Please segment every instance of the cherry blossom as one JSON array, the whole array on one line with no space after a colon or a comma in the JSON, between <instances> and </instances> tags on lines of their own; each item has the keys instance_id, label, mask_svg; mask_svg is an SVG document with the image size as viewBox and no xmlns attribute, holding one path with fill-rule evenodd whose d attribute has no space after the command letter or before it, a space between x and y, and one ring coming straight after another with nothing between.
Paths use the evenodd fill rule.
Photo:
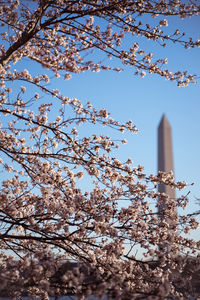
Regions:
<instances>
[{"instance_id":1,"label":"cherry blossom","mask_svg":"<svg viewBox=\"0 0 200 300\"><path fill-rule=\"evenodd\" d=\"M191 287L186 289L186 282L191 278L193 270L188 263L189 259L187 253L193 254L191 260L195 258L195 266L199 268L199 255L200 243L182 235L198 228L198 223L193 215L179 215L175 213L178 208L184 210L188 202L187 195L173 200L167 195L157 191L158 183L166 184L173 188L181 190L187 185L184 181L176 183L172 172L146 175L143 166L134 166L131 157L124 162L116 158L116 150L128 142L121 133L137 133L137 126L131 121L121 122L113 119L105 108L96 108L89 102L84 104L78 99L65 96L54 86L52 75L68 80L76 73L87 71L113 70L119 72L127 65L132 67L137 74L143 77L149 73L154 73L176 82L178 86L184 86L196 81L196 76L184 71L173 72L164 68L168 61L166 57L155 60L153 54L141 49L135 37L143 37L154 41L163 47L170 42L181 44L185 48L200 46L199 40L187 39L180 29L175 29L173 34L167 34L168 16L178 16L184 18L199 14L200 8L196 0L187 4L182 1L153 1L149 0L129 1L85 1L47 0L37 1L1 0L0 19L2 43L0 47L0 112L1 116L0 131L0 169L3 174L0 191L0 294L16 298L25 295L47 299L51 296L71 294L80 299L86 298L92 294L98 297L105 295L118 299L180 299L196 293ZM98 127L116 129L122 140L115 140L94 130ZM165 209L164 216L159 215L157 208L165 200ZM154 25L145 22L145 15L150 15L154 20ZM130 48L126 49L123 42L132 36ZM87 126L94 129L93 134L85 136ZM93 49L102 55L102 60L97 60L97 56L93 55ZM143 248L142 257L137 255L138 247ZM114 58L115 66L109 65L109 58ZM166 243L170 244L170 248L163 247ZM31 63L37 67L32 71ZM184 275L185 281L179 289ZM82 180L88 183L81 185ZM172 231L172 218L174 226Z\"/></svg>"}]
</instances>

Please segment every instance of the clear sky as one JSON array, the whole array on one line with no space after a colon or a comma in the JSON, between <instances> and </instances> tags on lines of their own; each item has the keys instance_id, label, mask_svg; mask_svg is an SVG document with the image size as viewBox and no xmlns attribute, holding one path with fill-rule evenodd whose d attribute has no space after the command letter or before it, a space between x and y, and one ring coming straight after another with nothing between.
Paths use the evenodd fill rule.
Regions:
<instances>
[{"instance_id":1,"label":"clear sky","mask_svg":"<svg viewBox=\"0 0 200 300\"><path fill-rule=\"evenodd\" d=\"M52 88L59 88L65 96L78 98L84 102L90 101L96 108L105 108L110 112L112 117L122 122L132 120L137 127L139 131L136 135L126 134L122 135L121 138L126 138L129 144L121 145L117 155L123 162L130 156L136 166L139 164L143 165L147 174L153 173L157 173L157 128L163 113L165 113L171 125L172 130L175 176L177 181L182 180L195 185L190 186L181 193L186 194L188 190L192 190L189 196L190 201L187 212L193 212L200 209L200 203L196 204L196 198L200 198L200 48L186 50L179 45L170 43L164 48L152 42L132 37L132 41L125 41L128 43L139 42L142 49L155 54L155 58L163 58L167 57L169 62L166 67L171 71L186 70L199 76L197 84L190 84L188 87L182 88L177 87L176 83L168 81L156 75L148 75L144 78L134 75L135 69L129 67L125 67L123 72L119 73L111 71L102 71L98 73L87 72L73 75L70 80L64 81L60 78L52 81ZM178 28L196 39L200 39L200 16L185 20L179 20L171 18L167 29L172 33ZM116 137L115 131L107 130L103 128L101 133ZM92 132L85 132L86 136ZM37 69L29 71L37 72ZM198 239L198 233L194 234ZM22 65L23 68L29 67Z\"/></svg>"},{"instance_id":2,"label":"clear sky","mask_svg":"<svg viewBox=\"0 0 200 300\"><path fill-rule=\"evenodd\" d=\"M90 101L98 108L106 108L112 115L116 119L123 121L132 119L139 130L138 135L128 135L124 136L128 139L128 144L121 147L119 151L119 157L123 160L128 157L132 158L136 165L141 163L145 168L147 174L157 172L157 128L163 113L165 113L172 128L175 174L176 180L184 180L189 183L193 182L196 184L188 189L191 189L189 211L191 212L196 209L200 209L200 206L195 205L196 198L200 198L200 77L197 84L192 84L185 88L180 88L173 82L167 81L157 75L148 75L144 78L136 77L132 68L125 68L124 72L119 73L102 71L98 73L94 73L88 72L73 76L69 81L57 80L57 87L61 88L63 92L66 96L79 98L84 102ZM187 70L200 76L200 48L187 50L178 45L171 44L169 43L165 49L151 42L142 40L142 44L143 48L158 55L162 58L167 57L169 62L167 68L173 71L180 70ZM200 17L195 17L188 20L177 20L172 19L168 29L172 31L177 28L181 29L198 40L200 37Z\"/></svg>"},{"instance_id":3,"label":"clear sky","mask_svg":"<svg viewBox=\"0 0 200 300\"><path fill-rule=\"evenodd\" d=\"M176 180L184 180L189 183L194 183L194 186L188 188L185 192L191 190L188 212L200 209L200 205L195 204L196 198L200 198L200 84L200 78L196 85L192 84L185 88L181 88L177 87L176 83L168 81L157 75L148 75L144 78L134 75L135 69L129 67L125 67L123 72L119 73L111 71L102 71L98 73L87 72L73 75L70 80L64 81L60 78L52 81L52 88L59 88L65 96L78 98L84 102L90 101L96 108L105 108L111 113L112 117L122 122L132 119L139 131L137 135L125 134L121 137L128 140L128 145L122 145L118 153L119 158L124 161L129 157L131 157L135 165L142 164L147 174L153 173L157 173L157 127L164 112L171 124L172 130L175 174ZM131 36L131 40L126 40L127 45L130 43L138 42L143 50L154 53L155 59L168 57L168 63L167 68L172 71L187 70L191 73L196 74L200 76L200 48L186 50L181 45L170 43L164 49L153 42ZM185 32L187 37L193 36L196 39L200 39L200 16L185 20L181 20L176 18L170 18L167 30L172 34L177 28ZM116 133L111 130L103 132L104 127L101 132L115 137ZM28 67L21 63L21 68ZM37 72L37 69L30 71ZM110 63L115 64L115 60ZM85 135L92 134L86 132Z\"/></svg>"}]
</instances>

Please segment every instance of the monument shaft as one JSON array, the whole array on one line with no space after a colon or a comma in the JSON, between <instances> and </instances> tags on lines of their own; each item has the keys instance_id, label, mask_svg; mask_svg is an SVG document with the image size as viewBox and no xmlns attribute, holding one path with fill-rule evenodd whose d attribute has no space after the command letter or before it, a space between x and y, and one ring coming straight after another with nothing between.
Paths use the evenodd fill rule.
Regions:
<instances>
[{"instance_id":1,"label":"monument shaft","mask_svg":"<svg viewBox=\"0 0 200 300\"><path fill-rule=\"evenodd\" d=\"M174 173L173 160L172 143L171 128L165 114L164 114L160 122L158 129L158 171L168 172L173 171ZM175 190L166 185L162 184L159 184L158 189L158 191L162 193L166 193L171 199L175 199Z\"/></svg>"},{"instance_id":2,"label":"monument shaft","mask_svg":"<svg viewBox=\"0 0 200 300\"><path fill-rule=\"evenodd\" d=\"M176 205L175 190L168 185L164 184L159 184L158 189L159 193L165 193L159 197L158 202L158 214L161 219L160 219L162 227L167 221L168 225L168 233L167 242L166 240L162 242L159 248L169 253L172 251L172 245L176 234L177 226L177 216ZM172 143L171 128L169 123L165 115L163 115L158 128L158 171L167 172L174 171L173 162Z\"/></svg>"}]
</instances>

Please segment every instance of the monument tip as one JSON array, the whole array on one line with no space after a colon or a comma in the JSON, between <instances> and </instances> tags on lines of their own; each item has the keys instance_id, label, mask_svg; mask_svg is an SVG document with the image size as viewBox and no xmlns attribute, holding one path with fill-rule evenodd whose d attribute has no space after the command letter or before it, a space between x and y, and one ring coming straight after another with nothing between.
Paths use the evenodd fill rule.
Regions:
<instances>
[{"instance_id":1,"label":"monument tip","mask_svg":"<svg viewBox=\"0 0 200 300\"><path fill-rule=\"evenodd\" d=\"M161 120L159 124L159 127L164 127L165 126L170 127L170 125L165 113L163 113Z\"/></svg>"}]
</instances>

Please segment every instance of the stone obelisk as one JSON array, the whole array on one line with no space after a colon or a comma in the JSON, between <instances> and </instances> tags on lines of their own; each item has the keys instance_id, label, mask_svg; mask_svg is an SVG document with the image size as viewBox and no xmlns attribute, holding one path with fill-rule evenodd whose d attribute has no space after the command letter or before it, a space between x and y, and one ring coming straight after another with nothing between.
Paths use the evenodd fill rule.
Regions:
<instances>
[{"instance_id":1,"label":"stone obelisk","mask_svg":"<svg viewBox=\"0 0 200 300\"><path fill-rule=\"evenodd\" d=\"M162 220L168 223L169 227L168 228L168 238L160 244L160 250L165 250L168 254L171 253L172 246L176 232L176 218L177 216L176 209L175 190L168 185L162 184L158 184L158 192L166 194L161 196L160 196L158 200L158 214L161 219L162 224ZM174 172L173 161L172 140L171 131L171 127L164 113L160 122L158 129L158 171L169 172L171 171Z\"/></svg>"},{"instance_id":2,"label":"stone obelisk","mask_svg":"<svg viewBox=\"0 0 200 300\"><path fill-rule=\"evenodd\" d=\"M165 114L163 114L163 115L158 128L158 171L168 172L173 171L174 174L173 160L172 141L171 128L169 123ZM162 193L166 193L171 199L175 199L175 190L166 185L162 184L159 184L158 189L158 191Z\"/></svg>"}]
</instances>

